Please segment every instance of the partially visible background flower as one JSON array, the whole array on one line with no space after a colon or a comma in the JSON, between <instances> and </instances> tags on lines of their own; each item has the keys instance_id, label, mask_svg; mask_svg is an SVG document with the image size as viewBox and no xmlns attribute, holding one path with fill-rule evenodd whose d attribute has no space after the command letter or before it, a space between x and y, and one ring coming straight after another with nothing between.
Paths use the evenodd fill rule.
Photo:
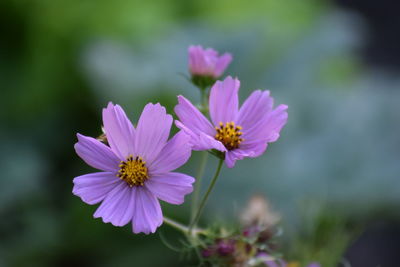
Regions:
<instances>
[{"instance_id":1,"label":"partially visible background flower","mask_svg":"<svg viewBox=\"0 0 400 267\"><path fill-rule=\"evenodd\" d=\"M260 252L255 258L256 262L255 260L256 263L260 262L264 263L265 266L270 267L288 267L286 263L286 262L281 259L278 259L264 252ZM255 264L258 266L260 265Z\"/></svg>"},{"instance_id":2,"label":"partially visible background flower","mask_svg":"<svg viewBox=\"0 0 400 267\"><path fill-rule=\"evenodd\" d=\"M192 192L194 179L186 174L171 172L185 163L191 155L191 148L188 135L181 131L168 141L169 134L173 119L160 104L146 104L135 129L120 106L109 103L107 108L103 109L103 120L108 146L93 138L78 134L78 141L75 145L76 152L87 164L102 171L75 177L74 182L73 193L78 196L85 202L91 205L102 202L94 214L95 218L101 217L105 223L111 222L115 226L123 226L132 221L133 233L154 233L163 221L163 217L160 204L158 199L174 204L183 204L184 196Z\"/></svg>"},{"instance_id":3,"label":"partially visible background flower","mask_svg":"<svg viewBox=\"0 0 400 267\"><path fill-rule=\"evenodd\" d=\"M209 110L212 123L188 100L182 96L178 96L179 103L175 108L175 112L180 120L175 122L179 128L183 130L191 136L191 140L194 150L204 150L215 149L225 153L225 162L228 167L232 168L237 160L241 160L245 157L257 157L264 153L267 147L267 143L274 142L279 138L280 131L287 121L287 105L280 105L273 110L273 98L269 96L269 91L256 90L250 95L239 109L238 93L240 85L240 81L229 76L223 81L218 81L211 87L209 102Z\"/></svg>"},{"instance_id":4,"label":"partially visible background flower","mask_svg":"<svg viewBox=\"0 0 400 267\"><path fill-rule=\"evenodd\" d=\"M223 73L232 60L232 56L228 53L224 53L223 55L219 56L217 51L211 48L204 49L199 45L195 46L190 46L188 49L189 58L188 60L189 70L192 76L192 81L197 85L202 88L212 85L216 79L220 77Z\"/></svg>"},{"instance_id":5,"label":"partially visible background flower","mask_svg":"<svg viewBox=\"0 0 400 267\"><path fill-rule=\"evenodd\" d=\"M240 215L240 219L242 224L246 227L257 226L262 228L266 228L271 227L278 223L280 219L280 215L272 210L269 203L265 197L260 194L256 194L251 197L247 205L243 210Z\"/></svg>"}]
</instances>

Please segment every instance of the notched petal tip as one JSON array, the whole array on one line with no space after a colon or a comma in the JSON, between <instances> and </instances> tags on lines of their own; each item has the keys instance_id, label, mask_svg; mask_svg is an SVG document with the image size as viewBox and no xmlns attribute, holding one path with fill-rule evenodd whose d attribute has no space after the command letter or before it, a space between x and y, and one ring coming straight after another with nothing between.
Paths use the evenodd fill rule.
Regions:
<instances>
[{"instance_id":1,"label":"notched petal tip","mask_svg":"<svg viewBox=\"0 0 400 267\"><path fill-rule=\"evenodd\" d=\"M135 208L134 213L132 219L132 231L135 233L146 233L144 234L154 233L159 226L163 223L163 217L161 207L158 199L147 189L144 187L136 189Z\"/></svg>"},{"instance_id":2,"label":"notched petal tip","mask_svg":"<svg viewBox=\"0 0 400 267\"><path fill-rule=\"evenodd\" d=\"M181 104L185 102L191 102L189 100L182 95L178 95L177 97L179 105L180 104ZM176 109L176 106L175 107Z\"/></svg>"},{"instance_id":3,"label":"notched petal tip","mask_svg":"<svg viewBox=\"0 0 400 267\"><path fill-rule=\"evenodd\" d=\"M122 160L126 159L127 156L133 152L133 141L135 133L135 130L131 122L124 111L121 106L115 105L111 102L109 102L107 107L103 109L102 115L104 128L107 135L107 140L111 148L116 155Z\"/></svg>"},{"instance_id":4,"label":"notched petal tip","mask_svg":"<svg viewBox=\"0 0 400 267\"><path fill-rule=\"evenodd\" d=\"M107 104L108 105L104 108L103 109L103 113L105 109L106 110L107 110L115 108L116 105L112 102L110 100Z\"/></svg>"},{"instance_id":5,"label":"notched petal tip","mask_svg":"<svg viewBox=\"0 0 400 267\"><path fill-rule=\"evenodd\" d=\"M239 81L238 77L233 77L230 75L229 75L222 81L218 81L221 83L235 83L235 87L236 86L238 82L239 87L240 85L240 79Z\"/></svg>"}]
</instances>

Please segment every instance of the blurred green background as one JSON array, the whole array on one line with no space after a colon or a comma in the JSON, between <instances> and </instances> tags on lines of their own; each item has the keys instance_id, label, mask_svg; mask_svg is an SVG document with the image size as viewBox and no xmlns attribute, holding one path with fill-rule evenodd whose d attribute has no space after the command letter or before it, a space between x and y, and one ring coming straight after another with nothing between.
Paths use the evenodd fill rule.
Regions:
<instances>
[{"instance_id":1,"label":"blurred green background","mask_svg":"<svg viewBox=\"0 0 400 267\"><path fill-rule=\"evenodd\" d=\"M242 102L254 89L270 89L276 103L289 104L289 120L278 142L271 144L262 158L242 160L234 169L224 168L204 216L203 223L227 220L232 223L249 197L255 193L263 193L282 216L284 233L282 237L283 248L289 259L322 261L324 266L335 266L361 234L377 222L398 227L400 201L400 83L395 56L387 55L390 62L371 60L374 25L370 13L352 11L337 1L306 0L200 1L56 0L1 0L0 5L0 90L1 94L0 205L0 266L185 266L190 263L163 245L157 235L133 235L129 226L117 228L91 217L97 207L85 204L71 193L73 177L94 171L74 153L75 133L98 137L101 131L101 109L110 101L121 104L134 122L147 102L161 102L172 114L177 94L183 94L194 102L198 101L199 93L181 74L187 74L187 46L196 44L231 52L234 58L226 74L238 76L242 83L240 94ZM187 221L189 204L181 206L164 205L164 213L183 222ZM194 175L200 154L196 153L181 171ZM166 225L159 229L173 242L179 236ZM215 162L210 161L206 180L211 175ZM399 240L392 248L399 250Z\"/></svg>"}]
</instances>

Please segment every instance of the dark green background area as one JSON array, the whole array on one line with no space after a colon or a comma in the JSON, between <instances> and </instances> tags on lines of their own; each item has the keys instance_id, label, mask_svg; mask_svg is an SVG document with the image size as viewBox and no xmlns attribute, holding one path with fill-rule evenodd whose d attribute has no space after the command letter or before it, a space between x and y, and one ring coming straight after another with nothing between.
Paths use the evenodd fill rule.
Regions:
<instances>
[{"instance_id":1,"label":"dark green background area","mask_svg":"<svg viewBox=\"0 0 400 267\"><path fill-rule=\"evenodd\" d=\"M91 217L97 207L87 205L72 194L72 178L93 171L73 151L77 132L94 137L101 133L101 110L110 101L121 104L134 123L147 102L160 102L172 115L177 95L181 94L195 102L199 102L199 93L184 77L187 73L187 47L193 43L233 53L234 58L226 73L241 79L240 103L255 89L269 89L277 104L289 104L289 120L278 142L271 144L262 158L242 160L232 169L224 168L201 224L226 221L234 225L248 198L255 193L264 194L282 217L282 248L286 258L303 262L318 260L325 266L334 266L341 258L346 247L371 223L382 220L397 223L399 219L400 157L400 82L397 72L365 63L361 53L368 41L369 25L363 17L339 8L331 2L314 0L194 1L165 0L161 1L52 0L1 0L0 5L0 218L0 266L185 266L194 262L182 258L162 244L158 235L133 235L129 226L118 228ZM183 222L188 221L189 197L183 206L164 205L164 213ZM195 151L192 158L180 171L194 175L200 155ZM159 229L173 244L179 244L180 235L166 225ZM210 160L205 180L209 181L217 160Z\"/></svg>"}]
</instances>

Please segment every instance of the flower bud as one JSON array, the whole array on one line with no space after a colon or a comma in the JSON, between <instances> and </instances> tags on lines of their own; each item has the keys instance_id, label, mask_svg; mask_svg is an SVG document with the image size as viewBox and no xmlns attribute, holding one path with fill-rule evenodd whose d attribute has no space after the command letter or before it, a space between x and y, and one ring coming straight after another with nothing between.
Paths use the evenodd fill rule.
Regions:
<instances>
[{"instance_id":1,"label":"flower bud","mask_svg":"<svg viewBox=\"0 0 400 267\"><path fill-rule=\"evenodd\" d=\"M236 241L234 240L220 240L217 245L217 251L220 256L227 256L233 254L235 250L235 245Z\"/></svg>"},{"instance_id":2,"label":"flower bud","mask_svg":"<svg viewBox=\"0 0 400 267\"><path fill-rule=\"evenodd\" d=\"M220 56L219 57L218 52L211 48L204 49L199 45L197 46L190 46L188 50L189 56L189 70L192 76L192 82L200 88L204 89L214 84L217 78L219 78L223 73L232 60L231 54L227 53Z\"/></svg>"}]
</instances>

